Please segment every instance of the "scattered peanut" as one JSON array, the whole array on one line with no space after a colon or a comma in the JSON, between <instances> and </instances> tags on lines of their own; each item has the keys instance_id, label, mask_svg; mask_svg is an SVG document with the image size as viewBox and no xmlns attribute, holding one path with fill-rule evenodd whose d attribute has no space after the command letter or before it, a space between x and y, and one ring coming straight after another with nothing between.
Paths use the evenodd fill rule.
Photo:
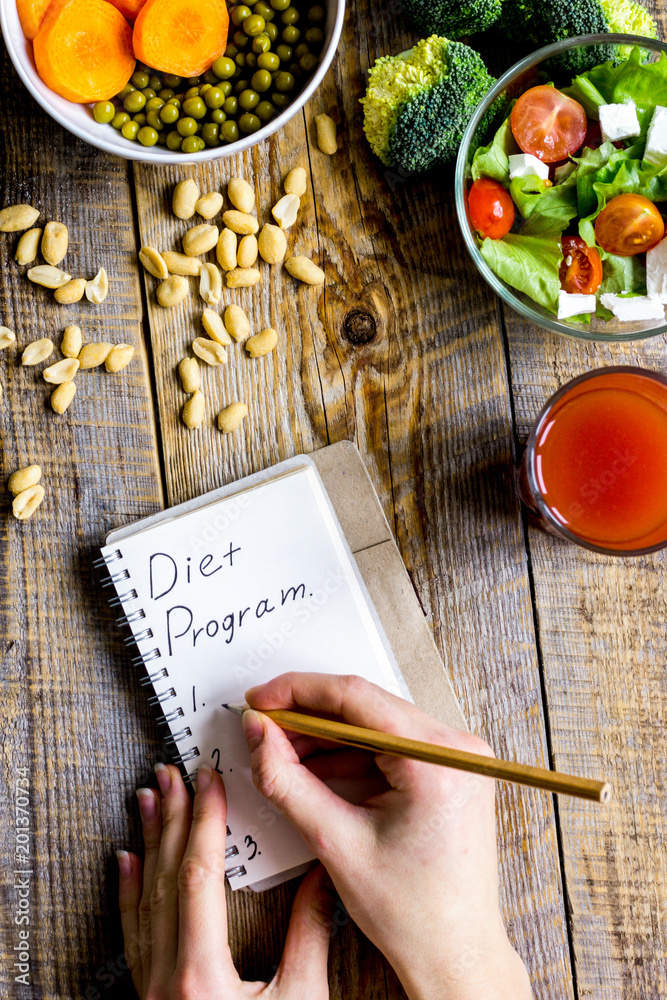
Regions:
<instances>
[{"instance_id":1,"label":"scattered peanut","mask_svg":"<svg viewBox=\"0 0 667 1000\"><path fill-rule=\"evenodd\" d=\"M235 233L231 229L224 227L218 240L216 253L217 259L223 271L230 271L236 268L237 264L237 238Z\"/></svg>"},{"instance_id":2,"label":"scattered peanut","mask_svg":"<svg viewBox=\"0 0 667 1000\"><path fill-rule=\"evenodd\" d=\"M285 268L292 277L305 283L312 285L320 284L324 281L325 277L324 271L313 262L304 256L296 256L285 261Z\"/></svg>"},{"instance_id":3,"label":"scattered peanut","mask_svg":"<svg viewBox=\"0 0 667 1000\"><path fill-rule=\"evenodd\" d=\"M197 356L211 366L216 366L227 362L227 352L225 347L215 341L202 337L197 337L192 344L192 349Z\"/></svg>"},{"instance_id":4,"label":"scattered peanut","mask_svg":"<svg viewBox=\"0 0 667 1000\"><path fill-rule=\"evenodd\" d=\"M210 308L206 308L202 315L202 324L205 331L211 339L224 346L229 345L232 341L219 314L215 312Z\"/></svg>"},{"instance_id":5,"label":"scattered peanut","mask_svg":"<svg viewBox=\"0 0 667 1000\"><path fill-rule=\"evenodd\" d=\"M143 246L139 252L139 259L145 270L153 276L159 279L166 279L169 274L168 266L160 253L152 247L148 246Z\"/></svg>"},{"instance_id":6,"label":"scattered peanut","mask_svg":"<svg viewBox=\"0 0 667 1000\"><path fill-rule=\"evenodd\" d=\"M104 301L108 293L108 278L105 268L101 267L94 278L86 282L85 291L86 297L92 304L99 304Z\"/></svg>"},{"instance_id":7,"label":"scattered peanut","mask_svg":"<svg viewBox=\"0 0 667 1000\"><path fill-rule=\"evenodd\" d=\"M271 210L273 216L282 230L291 227L296 220L300 204L300 198L293 194L286 194L275 204Z\"/></svg>"},{"instance_id":8,"label":"scattered peanut","mask_svg":"<svg viewBox=\"0 0 667 1000\"><path fill-rule=\"evenodd\" d=\"M78 358L81 370L91 369L97 367L105 362L112 349L113 345L105 342L96 342L84 345L79 354Z\"/></svg>"},{"instance_id":9,"label":"scattered peanut","mask_svg":"<svg viewBox=\"0 0 667 1000\"><path fill-rule=\"evenodd\" d=\"M200 274L200 296L208 305L214 305L218 303L222 294L222 279L220 270L214 263L203 263Z\"/></svg>"},{"instance_id":10,"label":"scattered peanut","mask_svg":"<svg viewBox=\"0 0 667 1000\"><path fill-rule=\"evenodd\" d=\"M28 270L27 276L32 282L51 289L55 289L61 287L66 284L71 280L72 276L66 273L57 267L48 265L38 265Z\"/></svg>"},{"instance_id":11,"label":"scattered peanut","mask_svg":"<svg viewBox=\"0 0 667 1000\"><path fill-rule=\"evenodd\" d=\"M188 294L189 288L187 280L184 276L172 275L160 283L157 288L156 295L158 303L165 308L169 308L175 306L183 300Z\"/></svg>"},{"instance_id":12,"label":"scattered peanut","mask_svg":"<svg viewBox=\"0 0 667 1000\"><path fill-rule=\"evenodd\" d=\"M320 114L314 117L317 131L317 140L319 149L324 153L328 155L333 155L337 150L336 124L328 114Z\"/></svg>"},{"instance_id":13,"label":"scattered peanut","mask_svg":"<svg viewBox=\"0 0 667 1000\"><path fill-rule=\"evenodd\" d=\"M224 325L227 332L235 341L242 343L248 338L250 331L250 326L249 321L243 309L235 304L231 304L225 309L224 316Z\"/></svg>"},{"instance_id":14,"label":"scattered peanut","mask_svg":"<svg viewBox=\"0 0 667 1000\"><path fill-rule=\"evenodd\" d=\"M47 223L44 229L41 242L41 252L42 256L47 263L55 266L61 262L67 253L68 245L68 230L66 226L59 222L52 221Z\"/></svg>"},{"instance_id":15,"label":"scattered peanut","mask_svg":"<svg viewBox=\"0 0 667 1000\"><path fill-rule=\"evenodd\" d=\"M72 304L81 300L84 294L86 286L86 280L82 278L76 278L55 289L54 294L54 299L60 304Z\"/></svg>"},{"instance_id":16,"label":"scattered peanut","mask_svg":"<svg viewBox=\"0 0 667 1000\"><path fill-rule=\"evenodd\" d=\"M19 265L26 265L32 263L37 256L39 248L40 239L42 232L41 228L33 228L24 233L19 240L15 255L15 259Z\"/></svg>"},{"instance_id":17,"label":"scattered peanut","mask_svg":"<svg viewBox=\"0 0 667 1000\"><path fill-rule=\"evenodd\" d=\"M242 237L239 243L237 254L237 262L239 267L246 268L253 267L257 259L258 253L258 241L255 235L250 234Z\"/></svg>"},{"instance_id":18,"label":"scattered peanut","mask_svg":"<svg viewBox=\"0 0 667 1000\"><path fill-rule=\"evenodd\" d=\"M20 520L28 520L32 515L42 502L44 498L44 490L42 486L37 484L23 491L16 496L12 504L12 512L15 517Z\"/></svg>"},{"instance_id":19,"label":"scattered peanut","mask_svg":"<svg viewBox=\"0 0 667 1000\"><path fill-rule=\"evenodd\" d=\"M195 257L190 257L184 254L172 251L163 251L161 256L167 267L170 274L185 276L196 276L200 273L202 262Z\"/></svg>"},{"instance_id":20,"label":"scattered peanut","mask_svg":"<svg viewBox=\"0 0 667 1000\"><path fill-rule=\"evenodd\" d=\"M178 368L183 390L188 393L193 393L200 389L201 382L199 366L195 358L185 357L180 362Z\"/></svg>"},{"instance_id":21,"label":"scattered peanut","mask_svg":"<svg viewBox=\"0 0 667 1000\"><path fill-rule=\"evenodd\" d=\"M135 348L129 344L122 343L114 345L105 360L105 368L108 373L116 373L122 370L130 364L135 352Z\"/></svg>"},{"instance_id":22,"label":"scattered peanut","mask_svg":"<svg viewBox=\"0 0 667 1000\"><path fill-rule=\"evenodd\" d=\"M191 256L199 256L210 251L217 244L219 233L217 226L202 224L193 227L184 234L182 241L183 249L186 255Z\"/></svg>"},{"instance_id":23,"label":"scattered peanut","mask_svg":"<svg viewBox=\"0 0 667 1000\"><path fill-rule=\"evenodd\" d=\"M248 408L244 403L236 402L231 404L219 413L218 418L218 429L224 433L229 433L237 429L248 413Z\"/></svg>"},{"instance_id":24,"label":"scattered peanut","mask_svg":"<svg viewBox=\"0 0 667 1000\"><path fill-rule=\"evenodd\" d=\"M71 403L76 393L76 384L72 381L62 383L56 388L51 395L51 406L54 412L62 415Z\"/></svg>"},{"instance_id":25,"label":"scattered peanut","mask_svg":"<svg viewBox=\"0 0 667 1000\"><path fill-rule=\"evenodd\" d=\"M306 170L302 167L295 167L287 175L284 181L284 189L287 194L293 194L300 198L306 192L307 186L307 177Z\"/></svg>"},{"instance_id":26,"label":"scattered peanut","mask_svg":"<svg viewBox=\"0 0 667 1000\"><path fill-rule=\"evenodd\" d=\"M38 364L47 359L53 351L54 346L51 340L47 338L42 338L27 345L22 354L21 363L24 367Z\"/></svg>"},{"instance_id":27,"label":"scattered peanut","mask_svg":"<svg viewBox=\"0 0 667 1000\"><path fill-rule=\"evenodd\" d=\"M78 358L81 351L82 343L82 332L80 327L76 325L70 325L65 328L61 343L61 352L68 358Z\"/></svg>"},{"instance_id":28,"label":"scattered peanut","mask_svg":"<svg viewBox=\"0 0 667 1000\"><path fill-rule=\"evenodd\" d=\"M254 190L248 182L241 178L235 177L229 181L227 192L230 201L236 209L243 213L250 213L254 207L255 201L255 197Z\"/></svg>"},{"instance_id":29,"label":"scattered peanut","mask_svg":"<svg viewBox=\"0 0 667 1000\"><path fill-rule=\"evenodd\" d=\"M263 260L271 264L281 262L285 255L287 247L287 240L283 231L280 227L269 224L265 224L259 235L258 242L258 250Z\"/></svg>"},{"instance_id":30,"label":"scattered peanut","mask_svg":"<svg viewBox=\"0 0 667 1000\"><path fill-rule=\"evenodd\" d=\"M72 381L81 364L77 358L65 358L44 369L42 373L45 381L53 385L61 384L65 382Z\"/></svg>"},{"instance_id":31,"label":"scattered peanut","mask_svg":"<svg viewBox=\"0 0 667 1000\"><path fill-rule=\"evenodd\" d=\"M174 189L172 197L172 208L175 215L179 218L185 220L190 219L195 213L195 208L199 195L199 190L197 184L191 177L177 183Z\"/></svg>"},{"instance_id":32,"label":"scattered peanut","mask_svg":"<svg viewBox=\"0 0 667 1000\"><path fill-rule=\"evenodd\" d=\"M14 496L33 486L40 482L42 472L41 467L37 464L33 464L21 468L10 475L8 482L8 488Z\"/></svg>"},{"instance_id":33,"label":"scattered peanut","mask_svg":"<svg viewBox=\"0 0 667 1000\"><path fill-rule=\"evenodd\" d=\"M235 270L227 272L226 277L226 284L228 288L248 287L258 283L261 277L260 271L255 268L236 268Z\"/></svg>"},{"instance_id":34,"label":"scattered peanut","mask_svg":"<svg viewBox=\"0 0 667 1000\"><path fill-rule=\"evenodd\" d=\"M253 216L244 212L236 210L228 210L222 215L224 225L234 232L240 235L256 234L258 230L259 226L257 219Z\"/></svg>"},{"instance_id":35,"label":"scattered peanut","mask_svg":"<svg viewBox=\"0 0 667 1000\"><path fill-rule=\"evenodd\" d=\"M17 232L28 229L33 226L40 214L38 210L27 204L17 204L0 210L0 232Z\"/></svg>"},{"instance_id":36,"label":"scattered peanut","mask_svg":"<svg viewBox=\"0 0 667 1000\"><path fill-rule=\"evenodd\" d=\"M0 350L4 350L16 341L16 336L9 328L2 326L0 329Z\"/></svg>"},{"instance_id":37,"label":"scattered peanut","mask_svg":"<svg viewBox=\"0 0 667 1000\"><path fill-rule=\"evenodd\" d=\"M195 204L195 211L203 218L208 220L214 217L220 212L223 202L223 196L218 192L209 192L200 197Z\"/></svg>"},{"instance_id":38,"label":"scattered peanut","mask_svg":"<svg viewBox=\"0 0 667 1000\"><path fill-rule=\"evenodd\" d=\"M268 328L263 330L259 333L251 337L246 341L245 346L247 352L253 358L261 357L269 353L275 348L278 338L277 332L273 328Z\"/></svg>"},{"instance_id":39,"label":"scattered peanut","mask_svg":"<svg viewBox=\"0 0 667 1000\"><path fill-rule=\"evenodd\" d=\"M205 402L203 394L197 389L188 400L184 403L181 414L183 422L189 429L198 429L203 422L205 414Z\"/></svg>"}]
</instances>

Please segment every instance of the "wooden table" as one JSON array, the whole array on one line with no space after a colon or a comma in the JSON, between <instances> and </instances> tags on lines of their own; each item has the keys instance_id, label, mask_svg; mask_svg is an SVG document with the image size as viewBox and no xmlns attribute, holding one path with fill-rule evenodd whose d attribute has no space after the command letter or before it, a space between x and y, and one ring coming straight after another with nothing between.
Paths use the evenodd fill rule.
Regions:
<instances>
[{"instance_id":1,"label":"wooden table","mask_svg":"<svg viewBox=\"0 0 667 1000\"><path fill-rule=\"evenodd\" d=\"M21 277L12 260L15 238L2 235L0 321L16 329L19 346L79 321L87 338L132 342L138 357L122 376L83 372L75 401L64 418L50 413L47 392L34 369L22 369L11 350L0 357L3 478L29 461L41 463L48 497L34 519L21 525L10 516L7 494L0 526L3 662L3 905L13 911L14 778L28 769L34 853L32 963L34 989L13 984L14 927L2 937L1 992L9 997L85 998L129 996L116 908L115 847L140 845L134 790L148 780L163 748L91 565L108 530L299 453L349 437L360 447L472 729L487 738L501 756L611 779L616 797L609 809L507 786L498 788L502 897L510 936L529 965L537 998L653 999L667 995L665 847L667 813L665 744L667 711L665 554L624 561L596 556L527 527L514 490L514 467L533 417L549 395L572 376L611 362L667 369L665 339L613 346L558 338L506 311L476 273L457 230L450 175L405 181L379 169L363 138L360 98L369 61L412 42L397 16L380 18L375 7L361 0L347 12L340 51L319 93L283 132L247 153L193 169L155 169L106 157L63 131L32 102L4 56L0 124L4 162L0 204L28 201L70 226L69 268L91 276L103 263L112 282L105 306L60 307ZM222 189L232 174L255 178L262 213L277 199L285 173L301 163L311 179L292 245L322 261L327 277L323 290L299 286L280 275L236 296L257 328L271 324L280 331L280 347L264 364L234 363L207 378L211 418L226 400L244 398L251 412L242 432L225 438L209 420L199 432L187 432L178 417L183 398L174 369L198 326L196 296L171 312L156 306L154 282L137 267L138 246L176 247L184 226L169 213L171 187L182 175L194 175L203 189ZM234 952L243 975L268 976L279 958L293 886L256 896L240 892L229 899ZM403 995L391 970L341 913L332 945L332 998L379 1000ZM326 109L340 121L340 151L332 158L319 153L313 135L313 115Z\"/></svg>"}]
</instances>

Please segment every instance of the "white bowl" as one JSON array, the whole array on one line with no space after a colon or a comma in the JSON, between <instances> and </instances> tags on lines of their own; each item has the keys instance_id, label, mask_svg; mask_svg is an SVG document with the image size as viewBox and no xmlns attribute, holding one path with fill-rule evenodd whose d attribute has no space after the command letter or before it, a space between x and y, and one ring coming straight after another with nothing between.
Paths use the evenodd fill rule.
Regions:
<instances>
[{"instance_id":1,"label":"white bowl","mask_svg":"<svg viewBox=\"0 0 667 1000\"><path fill-rule=\"evenodd\" d=\"M287 123L316 91L332 61L340 38L345 10L345 0L326 0L327 13L324 42L319 66L304 88L284 111L256 132L230 144L207 148L199 153L191 154L173 152L162 146L146 147L126 139L108 124L103 125L95 122L90 105L74 104L54 93L42 82L36 70L31 43L24 37L19 21L15 0L0 0L0 25L11 60L26 88L47 113L61 125L86 142L105 151L127 159L166 165L198 162L226 157L245 150L266 138Z\"/></svg>"}]
</instances>

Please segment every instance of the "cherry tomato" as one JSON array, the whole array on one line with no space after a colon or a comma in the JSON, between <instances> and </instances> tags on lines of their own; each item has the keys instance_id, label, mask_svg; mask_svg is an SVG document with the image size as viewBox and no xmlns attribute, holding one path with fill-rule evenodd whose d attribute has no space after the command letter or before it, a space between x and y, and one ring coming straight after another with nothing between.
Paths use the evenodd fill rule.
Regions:
<instances>
[{"instance_id":1,"label":"cherry tomato","mask_svg":"<svg viewBox=\"0 0 667 1000\"><path fill-rule=\"evenodd\" d=\"M601 260L597 249L588 246L580 236L564 236L561 242L563 254L563 260L560 266L559 275L562 289L569 293L592 294L596 292L601 283L603 274Z\"/></svg>"},{"instance_id":2,"label":"cherry tomato","mask_svg":"<svg viewBox=\"0 0 667 1000\"><path fill-rule=\"evenodd\" d=\"M568 157L581 147L587 132L587 120L585 111L579 103L563 94L553 87L542 85L527 90L517 101L511 113L511 130L522 152L532 154L545 163L557 162Z\"/></svg>"},{"instance_id":3,"label":"cherry tomato","mask_svg":"<svg viewBox=\"0 0 667 1000\"><path fill-rule=\"evenodd\" d=\"M664 222L655 205L644 196L636 194L620 194L611 199L600 213L595 224L595 235L597 243L607 252L621 256L633 256L651 249L662 240L665 232Z\"/></svg>"},{"instance_id":4,"label":"cherry tomato","mask_svg":"<svg viewBox=\"0 0 667 1000\"><path fill-rule=\"evenodd\" d=\"M472 184L468 197L470 217L474 229L486 238L499 239L507 235L513 224L515 216L514 204L509 193L499 182L488 178L481 178Z\"/></svg>"}]
</instances>

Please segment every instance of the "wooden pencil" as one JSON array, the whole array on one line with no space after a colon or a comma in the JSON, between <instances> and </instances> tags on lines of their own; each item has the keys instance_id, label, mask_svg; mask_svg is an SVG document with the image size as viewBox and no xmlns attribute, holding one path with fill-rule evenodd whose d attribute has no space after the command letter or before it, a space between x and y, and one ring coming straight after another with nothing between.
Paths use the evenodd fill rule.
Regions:
<instances>
[{"instance_id":1,"label":"wooden pencil","mask_svg":"<svg viewBox=\"0 0 667 1000\"><path fill-rule=\"evenodd\" d=\"M283 729L347 745L377 753L382 753L423 761L534 787L550 792L578 797L606 804L611 800L611 786L606 782L585 778L445 747L287 710L270 710L262 712ZM250 707L246 704L226 704L222 706L234 714L241 716Z\"/></svg>"}]
</instances>

